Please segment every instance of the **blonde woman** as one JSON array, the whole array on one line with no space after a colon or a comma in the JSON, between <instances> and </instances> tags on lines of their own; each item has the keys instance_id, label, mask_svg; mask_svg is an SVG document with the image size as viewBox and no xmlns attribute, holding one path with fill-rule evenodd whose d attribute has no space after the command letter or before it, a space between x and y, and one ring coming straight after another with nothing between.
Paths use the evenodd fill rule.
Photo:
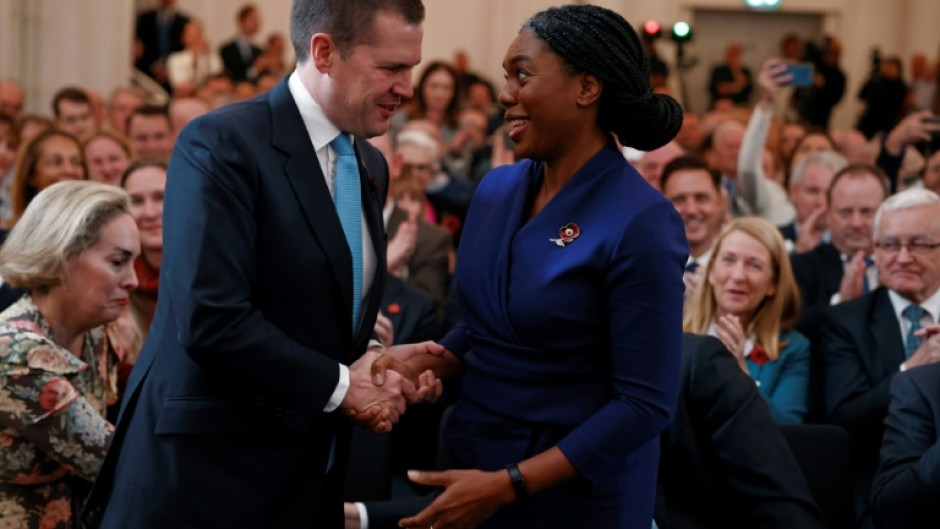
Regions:
<instances>
[{"instance_id":1,"label":"blonde woman","mask_svg":"<svg viewBox=\"0 0 940 529\"><path fill-rule=\"evenodd\" d=\"M694 293L684 321L684 331L717 336L734 355L740 368L754 380L778 424L798 424L803 422L807 409L807 391L809 379L810 347L807 339L792 329L799 315L799 295L783 240L776 227L766 220L750 217L735 220L726 226L715 243L713 254L704 272L705 279Z\"/></svg>"}]
</instances>

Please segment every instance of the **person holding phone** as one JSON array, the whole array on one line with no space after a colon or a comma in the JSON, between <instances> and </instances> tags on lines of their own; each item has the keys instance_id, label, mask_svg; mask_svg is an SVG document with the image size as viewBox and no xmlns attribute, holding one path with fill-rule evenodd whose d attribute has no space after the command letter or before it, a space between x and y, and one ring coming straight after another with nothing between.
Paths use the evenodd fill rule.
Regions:
<instances>
[{"instance_id":1,"label":"person holding phone","mask_svg":"<svg viewBox=\"0 0 940 529\"><path fill-rule=\"evenodd\" d=\"M833 108L844 96L846 81L845 75L838 63L842 48L841 43L837 38L827 36L823 44L822 59L816 63L811 85L798 88L794 94L794 102L801 119L817 127L828 130L831 113Z\"/></svg>"}]
</instances>

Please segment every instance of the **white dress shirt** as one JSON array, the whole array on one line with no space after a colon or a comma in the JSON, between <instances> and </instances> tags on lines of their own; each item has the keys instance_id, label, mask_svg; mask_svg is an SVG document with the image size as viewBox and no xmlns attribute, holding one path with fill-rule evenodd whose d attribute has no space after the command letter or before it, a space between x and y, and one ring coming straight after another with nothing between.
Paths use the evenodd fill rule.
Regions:
<instances>
[{"instance_id":1,"label":"white dress shirt","mask_svg":"<svg viewBox=\"0 0 940 529\"><path fill-rule=\"evenodd\" d=\"M907 346L907 337L912 324L902 313L908 306L913 305L913 303L894 291L889 289L888 291L890 300L900 327L902 342ZM927 311L921 319L921 327L931 324L937 323L940 315L940 288L922 303L918 304Z\"/></svg>"},{"instance_id":2,"label":"white dress shirt","mask_svg":"<svg viewBox=\"0 0 940 529\"><path fill-rule=\"evenodd\" d=\"M322 108L303 84L299 74L296 70L289 76L288 87L293 99L298 108L316 154L324 178L331 195L335 196L335 169L338 156L330 144L341 132L325 115ZM377 256L371 242L370 231L363 211L362 215L362 251L363 263L362 294L362 306L366 307L366 299L373 282L377 266ZM331 412L340 405L349 387L349 370L345 365L339 364L340 379L324 411Z\"/></svg>"}]
</instances>

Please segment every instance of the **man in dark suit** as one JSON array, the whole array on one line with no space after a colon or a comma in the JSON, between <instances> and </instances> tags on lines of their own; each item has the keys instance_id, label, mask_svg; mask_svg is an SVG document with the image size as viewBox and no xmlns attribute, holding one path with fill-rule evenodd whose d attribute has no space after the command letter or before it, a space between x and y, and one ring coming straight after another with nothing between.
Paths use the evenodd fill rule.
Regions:
<instances>
[{"instance_id":1,"label":"man in dark suit","mask_svg":"<svg viewBox=\"0 0 940 529\"><path fill-rule=\"evenodd\" d=\"M411 70L419 62L424 8L420 0L395 0L386 2L294 0L291 19L298 68L267 94L196 118L181 133L167 175L163 264L158 305L149 336L127 387L111 446L86 512L105 529L120 527L342 528L341 492L350 426L346 414L378 431L387 431L404 409L406 397L416 401L422 392L394 371L375 381L369 371L382 346L369 343L386 279L381 211L387 188L387 167L381 155L361 138L382 134L400 103L412 95ZM384 351L394 354L440 350L425 344Z\"/></svg>"},{"instance_id":2,"label":"man in dark suit","mask_svg":"<svg viewBox=\"0 0 940 529\"><path fill-rule=\"evenodd\" d=\"M802 310L797 329L810 340L812 347L808 420L812 422L821 420L823 415L822 390L821 329L824 311L832 305L857 298L867 290L873 290L877 284L877 270L871 265L872 243L872 221L875 212L887 194L887 183L880 171L875 166L854 164L845 167L834 175L826 193L827 210L826 215L831 238L830 242L819 244L809 252L791 255L791 261L795 278L800 291Z\"/></svg>"},{"instance_id":3,"label":"man in dark suit","mask_svg":"<svg viewBox=\"0 0 940 529\"><path fill-rule=\"evenodd\" d=\"M237 17L238 27L238 35L220 48L220 55L227 73L233 82L250 81L256 81L259 73L254 63L262 53L262 49L253 43L252 39L261 27L260 15L255 5L248 4L239 9Z\"/></svg>"},{"instance_id":4,"label":"man in dark suit","mask_svg":"<svg viewBox=\"0 0 940 529\"><path fill-rule=\"evenodd\" d=\"M940 494L940 363L934 363L897 375L891 383L891 397L881 453L881 461L874 481L872 505L873 517L877 526L886 529L929 529L937 526L936 501ZM940 355L940 328L934 326L928 341L935 357Z\"/></svg>"},{"instance_id":5,"label":"man in dark suit","mask_svg":"<svg viewBox=\"0 0 940 529\"><path fill-rule=\"evenodd\" d=\"M149 75L167 89L169 85L164 62L169 54L183 50L182 37L183 28L189 22L189 18L175 9L175 0L161 0L158 8L141 12L137 18L135 28L135 36L136 44L139 48L134 65L136 69Z\"/></svg>"},{"instance_id":6,"label":"man in dark suit","mask_svg":"<svg viewBox=\"0 0 940 529\"><path fill-rule=\"evenodd\" d=\"M449 263L454 250L451 235L444 229L428 222L421 217L409 218L408 214L394 203L386 222L389 241L389 268L392 273L404 279L405 283L419 292L433 299L439 307L443 307L450 278ZM393 252L392 245L398 244L400 237L413 239L407 243L407 251L397 263L392 263L393 255L400 255L400 252Z\"/></svg>"},{"instance_id":7,"label":"man in dark suit","mask_svg":"<svg viewBox=\"0 0 940 529\"><path fill-rule=\"evenodd\" d=\"M811 251L823 240L827 230L826 217L827 193L835 174L847 165L845 158L835 151L823 151L806 154L797 162L790 175L788 186L788 194L796 213L795 219L790 223L779 228L785 240L792 244L793 252L798 253Z\"/></svg>"},{"instance_id":8,"label":"man in dark suit","mask_svg":"<svg viewBox=\"0 0 940 529\"><path fill-rule=\"evenodd\" d=\"M882 287L855 300L833 307L827 312L823 327L824 399L825 411L831 421L847 430L850 436L855 474L856 500L859 515L863 513L870 491L884 429L884 421L889 401L889 385L898 371L938 361L932 348L924 344L918 329L937 323L940 305L940 196L923 189L910 189L888 198L879 209L874 221L875 255Z\"/></svg>"}]
</instances>

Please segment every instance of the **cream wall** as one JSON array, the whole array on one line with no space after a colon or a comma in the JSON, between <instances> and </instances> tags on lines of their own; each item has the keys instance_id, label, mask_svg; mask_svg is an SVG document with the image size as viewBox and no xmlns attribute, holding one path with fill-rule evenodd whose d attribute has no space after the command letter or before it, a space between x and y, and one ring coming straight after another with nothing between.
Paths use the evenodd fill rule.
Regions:
<instances>
[{"instance_id":1,"label":"cream wall","mask_svg":"<svg viewBox=\"0 0 940 529\"><path fill-rule=\"evenodd\" d=\"M23 81L28 91L27 109L48 113L48 102L57 87L73 82L105 93L128 78L129 46L136 6L152 4L155 0L0 0L0 76L12 76ZM844 45L842 64L849 77L849 89L834 118L836 126L851 125L860 109L853 98L868 72L869 52L876 45L886 54L899 54L906 58L914 51L923 51L936 57L940 40L935 26L940 17L940 0L783 0L781 11L822 14L825 30L841 35ZM500 66L504 50L526 17L537 11L560 2L550 0L425 0L427 14L423 52L424 59L451 58L456 49L466 49L472 59L472 67L500 83L503 75ZM742 9L743 0L599 0L594 3L617 10L636 24L653 17L667 25L679 19L690 19L697 9ZM233 36L235 13L244 0L178 0L179 8L204 21L208 38L216 45ZM276 30L287 34L290 0L257 1L263 17L262 36ZM661 44L665 57L673 56L668 43ZM719 36L696 35L696 40L723 38Z\"/></svg>"}]
</instances>

